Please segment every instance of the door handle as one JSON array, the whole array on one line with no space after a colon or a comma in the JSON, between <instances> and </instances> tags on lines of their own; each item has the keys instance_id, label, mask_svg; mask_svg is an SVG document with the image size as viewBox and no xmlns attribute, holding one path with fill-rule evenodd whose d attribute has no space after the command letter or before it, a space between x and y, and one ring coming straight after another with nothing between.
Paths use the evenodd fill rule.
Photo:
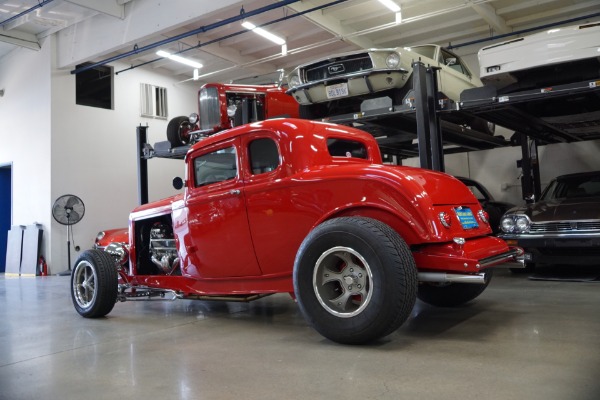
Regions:
<instances>
[{"instance_id":1,"label":"door handle","mask_svg":"<svg viewBox=\"0 0 600 400\"><path fill-rule=\"evenodd\" d=\"M238 189L233 189L228 192L232 195L238 195L242 192Z\"/></svg>"}]
</instances>

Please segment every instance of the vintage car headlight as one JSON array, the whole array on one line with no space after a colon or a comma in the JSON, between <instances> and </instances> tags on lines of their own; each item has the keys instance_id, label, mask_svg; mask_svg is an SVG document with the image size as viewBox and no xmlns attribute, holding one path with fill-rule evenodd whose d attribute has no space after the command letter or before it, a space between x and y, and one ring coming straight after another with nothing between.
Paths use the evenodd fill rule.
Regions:
<instances>
[{"instance_id":1,"label":"vintage car headlight","mask_svg":"<svg viewBox=\"0 0 600 400\"><path fill-rule=\"evenodd\" d=\"M390 53L386 58L386 63L387 67L391 69L395 69L399 66L400 62L400 55L397 53Z\"/></svg>"},{"instance_id":2,"label":"vintage car headlight","mask_svg":"<svg viewBox=\"0 0 600 400\"><path fill-rule=\"evenodd\" d=\"M114 242L107 246L105 250L114 260L119 267L124 265L127 263L129 255L129 251L126 245L122 243Z\"/></svg>"},{"instance_id":3,"label":"vintage car headlight","mask_svg":"<svg viewBox=\"0 0 600 400\"><path fill-rule=\"evenodd\" d=\"M95 239L95 242L99 242L101 240L105 237L105 233L104 231L100 231L97 235Z\"/></svg>"},{"instance_id":4,"label":"vintage car headlight","mask_svg":"<svg viewBox=\"0 0 600 400\"><path fill-rule=\"evenodd\" d=\"M515 225L515 223L512 217L510 216L506 216L501 219L500 225L501 229L504 233L512 233L514 229Z\"/></svg>"},{"instance_id":5,"label":"vintage car headlight","mask_svg":"<svg viewBox=\"0 0 600 400\"><path fill-rule=\"evenodd\" d=\"M525 215L505 215L501 220L500 224L501 230L505 233L523 233L528 231L530 226L530 222L529 218Z\"/></svg>"},{"instance_id":6,"label":"vintage car headlight","mask_svg":"<svg viewBox=\"0 0 600 400\"><path fill-rule=\"evenodd\" d=\"M188 118L191 125L194 125L198 122L199 118L199 117L197 113L191 113Z\"/></svg>"},{"instance_id":7,"label":"vintage car headlight","mask_svg":"<svg viewBox=\"0 0 600 400\"><path fill-rule=\"evenodd\" d=\"M234 118L237 110L237 106L234 104L232 104L227 107L227 114L229 118Z\"/></svg>"},{"instance_id":8,"label":"vintage car headlight","mask_svg":"<svg viewBox=\"0 0 600 400\"><path fill-rule=\"evenodd\" d=\"M516 231L520 233L525 232L529 230L529 224L530 226L529 220L526 216L522 215L524 216L517 216L515 223Z\"/></svg>"},{"instance_id":9,"label":"vintage car headlight","mask_svg":"<svg viewBox=\"0 0 600 400\"><path fill-rule=\"evenodd\" d=\"M289 77L288 82L289 88L294 88L300 85L300 80L299 76L294 74Z\"/></svg>"}]
</instances>

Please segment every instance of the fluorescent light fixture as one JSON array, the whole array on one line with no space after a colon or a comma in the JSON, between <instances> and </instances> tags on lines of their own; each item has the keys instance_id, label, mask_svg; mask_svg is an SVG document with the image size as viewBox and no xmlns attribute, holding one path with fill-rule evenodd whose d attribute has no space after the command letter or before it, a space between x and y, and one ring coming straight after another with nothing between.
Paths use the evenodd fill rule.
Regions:
<instances>
[{"instance_id":1,"label":"fluorescent light fixture","mask_svg":"<svg viewBox=\"0 0 600 400\"><path fill-rule=\"evenodd\" d=\"M165 51L160 50L155 53L159 56L166 58L192 67L198 69L203 67L203 65L197 62L177 55L171 54Z\"/></svg>"},{"instance_id":2,"label":"fluorescent light fixture","mask_svg":"<svg viewBox=\"0 0 600 400\"><path fill-rule=\"evenodd\" d=\"M400 24L402 21L402 14L400 10L399 12L395 13L395 22L396 24Z\"/></svg>"},{"instance_id":3,"label":"fluorescent light fixture","mask_svg":"<svg viewBox=\"0 0 600 400\"><path fill-rule=\"evenodd\" d=\"M392 0L379 0L379 2L386 6L389 9L393 12L398 13L396 12L400 12L401 9L399 5L397 4Z\"/></svg>"},{"instance_id":4,"label":"fluorescent light fixture","mask_svg":"<svg viewBox=\"0 0 600 400\"><path fill-rule=\"evenodd\" d=\"M252 23L248 21L246 21L242 23L243 27L254 32L263 37L279 45L283 45L287 42L284 39L263 29L259 27L257 27Z\"/></svg>"}]
</instances>

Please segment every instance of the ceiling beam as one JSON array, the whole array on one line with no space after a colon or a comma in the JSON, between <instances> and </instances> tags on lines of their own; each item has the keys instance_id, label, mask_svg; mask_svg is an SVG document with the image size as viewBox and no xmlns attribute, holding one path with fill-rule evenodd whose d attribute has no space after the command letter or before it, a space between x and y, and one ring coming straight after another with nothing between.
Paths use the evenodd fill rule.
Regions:
<instances>
[{"instance_id":1,"label":"ceiling beam","mask_svg":"<svg viewBox=\"0 0 600 400\"><path fill-rule=\"evenodd\" d=\"M9 32L0 29L0 41L34 50L41 50L41 44L37 36L32 34L12 29L9 34Z\"/></svg>"},{"instance_id":2,"label":"ceiling beam","mask_svg":"<svg viewBox=\"0 0 600 400\"><path fill-rule=\"evenodd\" d=\"M202 19L206 19L227 7L239 5L239 0L221 0L217 2L190 0L182 0L165 2L160 0L149 0L145 1L133 1L127 4L128 10L124 19L112 18L107 18L102 15L97 15L63 29L56 34L56 62L58 68L63 68L101 57L127 48L132 49L136 44Z\"/></svg>"},{"instance_id":3,"label":"ceiling beam","mask_svg":"<svg viewBox=\"0 0 600 400\"><path fill-rule=\"evenodd\" d=\"M310 21L331 33L331 34L355 45L361 48L371 48L375 46L372 41L364 37L351 36L354 32L354 30L342 24L340 20L332 16L325 16L323 10L318 10L320 11L311 12L304 15L305 18ZM308 0L304 0L304 1L291 4L286 6L296 12L303 12L318 5Z\"/></svg>"},{"instance_id":4,"label":"ceiling beam","mask_svg":"<svg viewBox=\"0 0 600 400\"><path fill-rule=\"evenodd\" d=\"M125 19L125 6L116 0L63 0L66 2L70 3L89 9L100 12L107 15L115 17L121 19Z\"/></svg>"},{"instance_id":5,"label":"ceiling beam","mask_svg":"<svg viewBox=\"0 0 600 400\"><path fill-rule=\"evenodd\" d=\"M498 15L496 9L490 4L485 3L483 4L472 4L471 8L493 28L497 33L504 34L512 32L512 28L508 26L503 18Z\"/></svg>"}]
</instances>

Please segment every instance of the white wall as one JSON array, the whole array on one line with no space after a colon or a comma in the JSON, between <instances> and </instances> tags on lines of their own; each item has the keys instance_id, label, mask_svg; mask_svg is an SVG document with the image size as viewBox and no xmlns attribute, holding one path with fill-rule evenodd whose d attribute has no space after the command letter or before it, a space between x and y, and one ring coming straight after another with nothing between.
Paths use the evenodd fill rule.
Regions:
<instances>
[{"instance_id":1,"label":"white wall","mask_svg":"<svg viewBox=\"0 0 600 400\"><path fill-rule=\"evenodd\" d=\"M100 230L127 226L129 212L138 204L137 185L137 155L136 126L148 124L148 143L166 140L166 128L168 120L153 119L140 117L140 83L147 83L167 88L169 118L180 115L188 115L197 109L197 87L188 83L182 84L169 77L138 68L114 76L114 110L75 105L75 76L70 74L69 69L56 69L52 70L52 179L51 198L55 199L64 194L75 194L83 200L86 206L86 212L82 221L74 226L74 242L84 250L91 246L96 235ZM183 176L183 162L179 160L152 159L148 162L149 176L149 201L169 196L176 193L172 186L172 177ZM52 273L67 269L66 228L53 221L52 253ZM130 65L112 63L115 72L125 69ZM72 251L71 264L78 255Z\"/></svg>"},{"instance_id":2,"label":"white wall","mask_svg":"<svg viewBox=\"0 0 600 400\"><path fill-rule=\"evenodd\" d=\"M51 237L50 227L52 218L50 211L51 199L50 150L51 142L50 138L51 104L50 64L51 52L48 46L38 52L22 48L18 48L0 59L0 89L4 89L5 93L0 99L0 164L12 164L12 225L27 225L37 222L42 224L45 232L42 246L44 250ZM46 256L49 252L42 251Z\"/></svg>"}]
</instances>

